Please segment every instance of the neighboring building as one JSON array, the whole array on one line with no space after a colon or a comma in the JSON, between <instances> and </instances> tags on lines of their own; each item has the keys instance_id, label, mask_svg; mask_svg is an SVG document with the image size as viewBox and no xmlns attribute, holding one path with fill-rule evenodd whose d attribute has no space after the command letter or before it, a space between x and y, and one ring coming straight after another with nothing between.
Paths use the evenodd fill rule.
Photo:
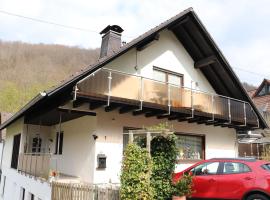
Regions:
<instances>
[{"instance_id":1,"label":"neighboring building","mask_svg":"<svg viewBox=\"0 0 270 200\"><path fill-rule=\"evenodd\" d=\"M268 129L263 129L265 130L253 131L249 131L247 135L244 135L244 137L240 138L239 151L239 155L245 157L245 156L250 157L255 157L259 158L261 157L265 147L269 145L270 143L270 130ZM253 101L268 125L269 127L270 123L270 80L264 79L258 88L250 91L248 91L248 93L250 97Z\"/></svg>"},{"instance_id":2,"label":"neighboring building","mask_svg":"<svg viewBox=\"0 0 270 200\"><path fill-rule=\"evenodd\" d=\"M49 171L56 171L58 175L57 181L73 182L106 183L119 183L119 178L124 147L127 143L132 130L169 121L174 128L178 139L177 146L179 150L177 170L182 169L200 160L216 157L238 157L237 136L237 130L263 129L267 127L266 123L248 96L234 72L193 10L188 9L147 32L127 44L121 46L121 38L122 28L115 25L106 27L102 32L101 58L98 63L89 67L52 89L41 93L7 121L1 125L1 129L7 130L3 162L3 171L0 192L2 199L9 200L25 198L47 200L51 199L51 186L48 182Z\"/></svg>"},{"instance_id":3,"label":"neighboring building","mask_svg":"<svg viewBox=\"0 0 270 200\"><path fill-rule=\"evenodd\" d=\"M262 114L268 124L270 125L270 80L264 79L259 87L255 90L253 90L248 92L250 96L259 110Z\"/></svg>"}]
</instances>

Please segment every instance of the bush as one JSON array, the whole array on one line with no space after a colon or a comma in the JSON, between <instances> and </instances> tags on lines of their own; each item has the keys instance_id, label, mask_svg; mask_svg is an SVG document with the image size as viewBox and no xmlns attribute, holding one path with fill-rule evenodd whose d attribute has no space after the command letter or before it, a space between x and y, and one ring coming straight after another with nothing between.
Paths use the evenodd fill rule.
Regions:
<instances>
[{"instance_id":1,"label":"bush","mask_svg":"<svg viewBox=\"0 0 270 200\"><path fill-rule=\"evenodd\" d=\"M153 188L154 195L154 199L158 200L162 200L166 199L171 198L172 195L174 191L174 189L172 181L172 175L174 171L177 156L176 143L176 139L174 135L170 135L166 137L162 136L158 136L154 138L151 142L151 148L152 164L153 162L152 168L151 185Z\"/></svg>"},{"instance_id":2,"label":"bush","mask_svg":"<svg viewBox=\"0 0 270 200\"><path fill-rule=\"evenodd\" d=\"M193 176L188 174L189 175L183 175L183 177L175 184L174 191L174 195L177 196L181 197L182 196L190 196L192 193L192 186Z\"/></svg>"},{"instance_id":3,"label":"bush","mask_svg":"<svg viewBox=\"0 0 270 200\"><path fill-rule=\"evenodd\" d=\"M149 154L146 150L141 148L135 144L129 144L125 150L123 164L122 164L121 183L120 195L122 200L153 200L153 193L150 185L151 167L151 160Z\"/></svg>"}]
</instances>

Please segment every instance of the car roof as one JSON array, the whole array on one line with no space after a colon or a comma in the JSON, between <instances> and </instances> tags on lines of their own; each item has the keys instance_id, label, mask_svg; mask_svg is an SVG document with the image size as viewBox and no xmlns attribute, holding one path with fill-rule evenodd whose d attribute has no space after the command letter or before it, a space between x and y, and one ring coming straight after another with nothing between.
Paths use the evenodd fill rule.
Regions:
<instances>
[{"instance_id":1,"label":"car roof","mask_svg":"<svg viewBox=\"0 0 270 200\"><path fill-rule=\"evenodd\" d=\"M218 161L216 160L221 161L240 161L251 162L255 162L258 160L254 158L250 158L241 157L237 158L213 158L205 161L215 161L213 160Z\"/></svg>"}]
</instances>

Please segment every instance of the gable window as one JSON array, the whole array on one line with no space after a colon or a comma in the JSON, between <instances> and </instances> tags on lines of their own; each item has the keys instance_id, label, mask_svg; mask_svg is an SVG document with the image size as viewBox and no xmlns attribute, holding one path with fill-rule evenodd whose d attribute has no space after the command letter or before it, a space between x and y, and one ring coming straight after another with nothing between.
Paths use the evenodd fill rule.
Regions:
<instances>
[{"instance_id":1,"label":"gable window","mask_svg":"<svg viewBox=\"0 0 270 200\"><path fill-rule=\"evenodd\" d=\"M205 158L205 136L201 135L184 134L180 133L176 133L177 140L176 141L176 146L178 150L178 161L185 160L201 160Z\"/></svg>"},{"instance_id":2,"label":"gable window","mask_svg":"<svg viewBox=\"0 0 270 200\"><path fill-rule=\"evenodd\" d=\"M176 85L183 86L183 81L184 75L182 74L167 70L154 66L153 69L153 79L164 82Z\"/></svg>"},{"instance_id":3,"label":"gable window","mask_svg":"<svg viewBox=\"0 0 270 200\"><path fill-rule=\"evenodd\" d=\"M63 140L64 134L62 131L59 135L59 131L58 133L57 131L56 136L55 150L55 154L62 155L63 147Z\"/></svg>"}]
</instances>

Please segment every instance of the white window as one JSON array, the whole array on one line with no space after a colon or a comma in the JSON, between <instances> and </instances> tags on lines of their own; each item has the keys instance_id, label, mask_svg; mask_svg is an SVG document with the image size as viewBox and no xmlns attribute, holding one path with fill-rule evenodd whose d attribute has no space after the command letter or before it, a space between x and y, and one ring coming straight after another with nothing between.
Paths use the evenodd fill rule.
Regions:
<instances>
[{"instance_id":1,"label":"white window","mask_svg":"<svg viewBox=\"0 0 270 200\"><path fill-rule=\"evenodd\" d=\"M183 86L183 74L181 74L171 71L163 69L158 67L154 67L153 70L153 79L164 82L169 83L174 85Z\"/></svg>"}]
</instances>

